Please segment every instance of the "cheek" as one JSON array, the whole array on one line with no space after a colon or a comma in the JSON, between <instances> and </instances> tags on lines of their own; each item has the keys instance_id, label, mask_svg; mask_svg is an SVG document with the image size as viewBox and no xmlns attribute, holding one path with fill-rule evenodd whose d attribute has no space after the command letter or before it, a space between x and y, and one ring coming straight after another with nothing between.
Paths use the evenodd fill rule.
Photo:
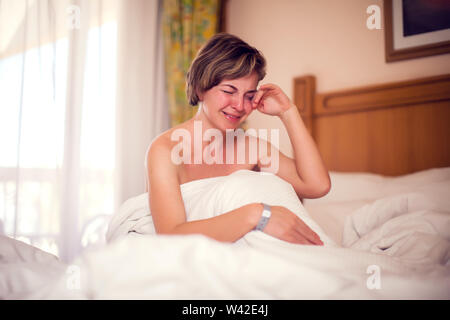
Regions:
<instances>
[{"instance_id":1,"label":"cheek","mask_svg":"<svg viewBox=\"0 0 450 320\"><path fill-rule=\"evenodd\" d=\"M204 101L203 101L206 111L210 114L220 110L221 109L225 106L226 106L226 102L224 98L220 97L220 95L216 95L218 96L213 96L205 97Z\"/></svg>"},{"instance_id":2,"label":"cheek","mask_svg":"<svg viewBox=\"0 0 450 320\"><path fill-rule=\"evenodd\" d=\"M248 99L245 99L244 104L245 109L247 114L249 114L253 111L252 106L252 100Z\"/></svg>"},{"instance_id":3,"label":"cheek","mask_svg":"<svg viewBox=\"0 0 450 320\"><path fill-rule=\"evenodd\" d=\"M219 111L222 109L223 109L232 104L232 100L231 97L221 95L212 101L215 110Z\"/></svg>"}]
</instances>

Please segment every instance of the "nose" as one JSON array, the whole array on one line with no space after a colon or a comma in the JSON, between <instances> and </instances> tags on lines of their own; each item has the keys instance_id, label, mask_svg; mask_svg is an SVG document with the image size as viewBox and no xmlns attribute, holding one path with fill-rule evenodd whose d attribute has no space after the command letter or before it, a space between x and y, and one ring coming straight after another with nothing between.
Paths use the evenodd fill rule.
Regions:
<instances>
[{"instance_id":1,"label":"nose","mask_svg":"<svg viewBox=\"0 0 450 320\"><path fill-rule=\"evenodd\" d=\"M233 108L240 113L243 113L241 112L245 111L245 97L243 96L237 96L235 100L233 102Z\"/></svg>"}]
</instances>

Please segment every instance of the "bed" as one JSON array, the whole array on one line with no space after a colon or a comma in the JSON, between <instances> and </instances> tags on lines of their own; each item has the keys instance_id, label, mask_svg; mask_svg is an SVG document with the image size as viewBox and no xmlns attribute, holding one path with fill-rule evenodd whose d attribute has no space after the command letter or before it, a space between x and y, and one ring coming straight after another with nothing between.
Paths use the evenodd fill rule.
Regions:
<instances>
[{"instance_id":1,"label":"bed","mask_svg":"<svg viewBox=\"0 0 450 320\"><path fill-rule=\"evenodd\" d=\"M333 234L337 242L341 240L344 220L348 214L358 207L383 197L414 190L420 183L425 184L441 168L450 167L450 75L443 75L399 82L381 84L322 93L316 93L316 79L312 74L294 78L294 100L310 133L314 138L333 180L333 188L328 195L318 200L305 200L304 204L308 211L326 229ZM339 214L332 215L336 206L340 206ZM337 223L339 228L333 226Z\"/></svg>"},{"instance_id":2,"label":"bed","mask_svg":"<svg viewBox=\"0 0 450 320\"><path fill-rule=\"evenodd\" d=\"M108 245L87 250L70 264L64 264L51 254L4 236L0 236L0 298L7 299L340 299L450 299L450 127L450 75L446 75L323 93L315 93L315 76L307 75L294 79L294 100L330 171L332 189L324 198L299 201L290 185L273 175L242 170L225 177L209 178L181 186L189 219L205 218L204 213L219 214L247 202L263 201L270 204L284 205L300 216L323 240L325 246L305 246L286 243L254 230L235 244L221 243L199 235L181 236L163 236L155 234L146 194L139 195L126 201L112 218L106 235Z\"/></svg>"}]
</instances>

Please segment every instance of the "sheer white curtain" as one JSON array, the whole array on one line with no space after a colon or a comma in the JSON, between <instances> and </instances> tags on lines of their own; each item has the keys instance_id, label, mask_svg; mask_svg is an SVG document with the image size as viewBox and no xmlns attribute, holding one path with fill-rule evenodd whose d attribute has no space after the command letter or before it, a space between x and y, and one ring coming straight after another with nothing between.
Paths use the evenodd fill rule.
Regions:
<instances>
[{"instance_id":1,"label":"sheer white curtain","mask_svg":"<svg viewBox=\"0 0 450 320\"><path fill-rule=\"evenodd\" d=\"M143 192L145 184L144 158L150 141L157 135L170 127L169 112L165 86L164 57L162 31L160 24L162 13L162 0L123 0L119 18L119 43L118 88L117 102L118 108L118 157L120 182L117 189L118 193L117 198L120 202Z\"/></svg>"},{"instance_id":2,"label":"sheer white curtain","mask_svg":"<svg viewBox=\"0 0 450 320\"><path fill-rule=\"evenodd\" d=\"M0 216L5 234L24 241L58 255L63 261L70 261L86 246L103 242L106 223L123 201L144 191L145 181L144 157L146 149L152 138L167 128L169 123L165 98L159 21L160 11L159 1L133 0L0 0Z\"/></svg>"}]
</instances>

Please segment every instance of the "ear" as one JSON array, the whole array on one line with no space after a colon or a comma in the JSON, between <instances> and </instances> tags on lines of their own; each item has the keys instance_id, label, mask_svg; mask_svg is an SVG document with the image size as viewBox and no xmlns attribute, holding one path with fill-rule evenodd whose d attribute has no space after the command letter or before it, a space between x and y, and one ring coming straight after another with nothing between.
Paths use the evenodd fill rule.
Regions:
<instances>
[{"instance_id":1,"label":"ear","mask_svg":"<svg viewBox=\"0 0 450 320\"><path fill-rule=\"evenodd\" d=\"M203 101L204 94L202 93L204 92L199 92L199 90L196 90L196 93L199 101Z\"/></svg>"}]
</instances>

